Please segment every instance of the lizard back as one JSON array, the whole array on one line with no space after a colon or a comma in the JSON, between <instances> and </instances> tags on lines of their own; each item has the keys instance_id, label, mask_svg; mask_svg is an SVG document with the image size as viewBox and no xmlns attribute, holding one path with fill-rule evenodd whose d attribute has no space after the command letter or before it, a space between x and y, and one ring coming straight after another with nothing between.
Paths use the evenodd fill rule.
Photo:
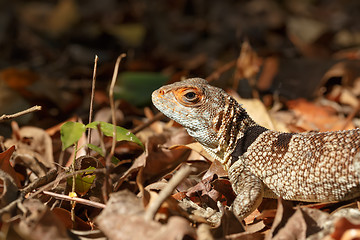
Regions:
<instances>
[{"instance_id":1,"label":"lizard back","mask_svg":"<svg viewBox=\"0 0 360 240\"><path fill-rule=\"evenodd\" d=\"M241 152L239 144L233 153L233 161L237 161L237 156L244 153L246 161L245 163L254 175L258 176L276 195L289 200L312 201L318 202L325 201L347 200L360 196L360 160L359 155L360 137L360 129L354 130L316 133L312 132L306 133L283 133L268 130L259 135L247 149L246 152Z\"/></svg>"}]
</instances>

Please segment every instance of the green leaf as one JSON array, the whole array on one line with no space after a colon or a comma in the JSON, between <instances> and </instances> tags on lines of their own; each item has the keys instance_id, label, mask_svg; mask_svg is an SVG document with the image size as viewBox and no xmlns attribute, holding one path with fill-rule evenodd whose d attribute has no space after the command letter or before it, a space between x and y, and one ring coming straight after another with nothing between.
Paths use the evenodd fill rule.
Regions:
<instances>
[{"instance_id":1,"label":"green leaf","mask_svg":"<svg viewBox=\"0 0 360 240\"><path fill-rule=\"evenodd\" d=\"M86 145L91 149L93 150L103 157L104 157L104 154L101 148L92 144L90 144ZM117 157L113 156L112 157L111 162L115 165L119 163L120 161Z\"/></svg>"},{"instance_id":2,"label":"green leaf","mask_svg":"<svg viewBox=\"0 0 360 240\"><path fill-rule=\"evenodd\" d=\"M89 149L93 150L103 157L104 157L104 155L103 150L99 147L95 145L91 144L87 144L88 148L91 148Z\"/></svg>"},{"instance_id":3,"label":"green leaf","mask_svg":"<svg viewBox=\"0 0 360 240\"><path fill-rule=\"evenodd\" d=\"M89 190L92 185L96 175L91 171L86 173L76 175L75 180L75 192L80 195L82 196L86 194ZM67 180L68 185L72 186L73 178L74 177L69 177ZM95 170L95 167L89 167L85 169L88 170Z\"/></svg>"},{"instance_id":4,"label":"green leaf","mask_svg":"<svg viewBox=\"0 0 360 240\"><path fill-rule=\"evenodd\" d=\"M100 124L100 121L95 121L93 122L92 122L86 125L86 128L96 129L98 127L96 126Z\"/></svg>"},{"instance_id":5,"label":"green leaf","mask_svg":"<svg viewBox=\"0 0 360 240\"><path fill-rule=\"evenodd\" d=\"M140 145L143 149L144 147L141 141L132 133L128 130L124 128L117 126L116 127L116 140L119 141L130 141ZM101 122L100 125L101 130L105 136L113 137L114 125L109 123L103 122Z\"/></svg>"},{"instance_id":6,"label":"green leaf","mask_svg":"<svg viewBox=\"0 0 360 240\"><path fill-rule=\"evenodd\" d=\"M77 142L81 137L84 132L85 132L86 128L84 124L77 122L67 122L61 126L60 132L61 134L62 150L64 150Z\"/></svg>"},{"instance_id":7,"label":"green leaf","mask_svg":"<svg viewBox=\"0 0 360 240\"><path fill-rule=\"evenodd\" d=\"M156 89L160 87L165 84L169 77L160 73L152 72L124 72L119 75L118 80L115 85L114 92L115 99L124 99L134 105L139 106L143 106L151 103L151 93Z\"/></svg>"}]
</instances>

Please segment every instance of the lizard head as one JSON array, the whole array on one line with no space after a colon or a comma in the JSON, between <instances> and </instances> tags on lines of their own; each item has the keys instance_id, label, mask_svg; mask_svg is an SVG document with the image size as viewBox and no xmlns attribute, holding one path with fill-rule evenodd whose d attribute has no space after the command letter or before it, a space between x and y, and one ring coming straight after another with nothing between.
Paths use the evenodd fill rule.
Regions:
<instances>
[{"instance_id":1,"label":"lizard head","mask_svg":"<svg viewBox=\"0 0 360 240\"><path fill-rule=\"evenodd\" d=\"M165 114L168 117L185 127L189 134L192 136L204 146L214 149L219 147L219 137L218 132L223 121L224 111L227 100L230 96L226 94L224 90L209 85L206 80L199 78L192 78L187 80L164 86L159 89L154 91L152 95L152 100L155 107Z\"/></svg>"}]
</instances>

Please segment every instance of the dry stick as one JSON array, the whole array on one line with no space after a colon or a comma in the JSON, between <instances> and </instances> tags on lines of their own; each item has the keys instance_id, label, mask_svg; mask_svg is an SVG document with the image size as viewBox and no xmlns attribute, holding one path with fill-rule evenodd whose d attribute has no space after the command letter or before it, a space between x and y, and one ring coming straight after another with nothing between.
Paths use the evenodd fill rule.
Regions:
<instances>
[{"instance_id":1,"label":"dry stick","mask_svg":"<svg viewBox=\"0 0 360 240\"><path fill-rule=\"evenodd\" d=\"M82 170L79 170L71 173L65 174L63 174L63 175L41 187L40 189L33 193L28 197L27 198L29 199L34 197L40 193L44 191L53 187L53 185L54 185L62 180L72 176L75 175L83 173L105 173L105 169L86 169Z\"/></svg>"},{"instance_id":2,"label":"dry stick","mask_svg":"<svg viewBox=\"0 0 360 240\"><path fill-rule=\"evenodd\" d=\"M37 188L46 184L56 179L57 173L57 169L52 169L46 173L47 174L43 176L38 178L33 182L27 185L27 186L20 190L23 195L24 193L24 195L32 191Z\"/></svg>"},{"instance_id":3,"label":"dry stick","mask_svg":"<svg viewBox=\"0 0 360 240\"><path fill-rule=\"evenodd\" d=\"M236 60L234 60L232 61L227 63L219 68L214 72L207 77L206 79L209 83L210 82L219 78L221 74L229 70L236 65Z\"/></svg>"},{"instance_id":4,"label":"dry stick","mask_svg":"<svg viewBox=\"0 0 360 240\"><path fill-rule=\"evenodd\" d=\"M123 53L117 59L115 66L111 83L109 90L109 97L111 110L112 116L112 123L114 127L113 132L113 138L111 150L109 160L113 155L115 150L116 138L116 123L115 106L113 94L117 76L118 74L119 65L122 59L123 58L127 55Z\"/></svg>"},{"instance_id":5,"label":"dry stick","mask_svg":"<svg viewBox=\"0 0 360 240\"><path fill-rule=\"evenodd\" d=\"M103 189L103 196L105 201L107 201L108 186L109 180L109 173L111 164L111 160L113 156L115 151L116 139L117 138L116 133L116 117L115 112L114 93L114 89L118 72L120 61L127 55L123 53L117 59L114 70L112 79L109 90L109 98L111 110L112 117L113 131L113 135L112 144L111 148L110 153L106 158L106 171L104 184Z\"/></svg>"},{"instance_id":6,"label":"dry stick","mask_svg":"<svg viewBox=\"0 0 360 240\"><path fill-rule=\"evenodd\" d=\"M15 208L16 206L22 202L22 198L17 198L17 199L13 201L4 207L0 209L0 216L1 216L5 213L12 212Z\"/></svg>"},{"instance_id":7,"label":"dry stick","mask_svg":"<svg viewBox=\"0 0 360 240\"><path fill-rule=\"evenodd\" d=\"M130 131L133 132L131 133L135 134L141 131L147 127L149 126L156 121L161 120L165 115L161 112L158 113L152 118L143 124L138 126Z\"/></svg>"},{"instance_id":8,"label":"dry stick","mask_svg":"<svg viewBox=\"0 0 360 240\"><path fill-rule=\"evenodd\" d=\"M20 116L30 113L41 110L42 107L40 106L34 106L30 108L14 114L10 115L5 115L5 114L0 117L0 122L13 119Z\"/></svg>"},{"instance_id":9,"label":"dry stick","mask_svg":"<svg viewBox=\"0 0 360 240\"><path fill-rule=\"evenodd\" d=\"M346 128L350 123L356 115L360 110L360 100L358 100L358 103L355 109L353 109L353 111L349 114L345 120L345 122L342 127L343 130L347 129Z\"/></svg>"},{"instance_id":10,"label":"dry stick","mask_svg":"<svg viewBox=\"0 0 360 240\"><path fill-rule=\"evenodd\" d=\"M51 196L57 199L70 201L74 201L78 203L93 207L97 208L101 208L101 209L105 208L105 204L100 203L92 201L89 200L76 197L71 197L66 195L55 193L48 191L43 191L44 194Z\"/></svg>"},{"instance_id":11,"label":"dry stick","mask_svg":"<svg viewBox=\"0 0 360 240\"><path fill-rule=\"evenodd\" d=\"M93 72L92 85L91 98L90 102L89 117L89 123L93 122L92 121L93 115L93 105L95 92L96 80L96 75L97 67L98 57L99 56L95 55L94 66ZM91 128L88 128L88 144L91 144ZM88 147L87 149L88 153L88 155L90 151Z\"/></svg>"},{"instance_id":12,"label":"dry stick","mask_svg":"<svg viewBox=\"0 0 360 240\"><path fill-rule=\"evenodd\" d=\"M156 199L150 203L144 216L145 220L150 221L154 219L156 213L160 207L163 202L170 196L174 189L178 186L180 182L188 176L193 170L193 168L187 165L185 165L181 168L180 168L170 180L166 186L161 191Z\"/></svg>"}]
</instances>

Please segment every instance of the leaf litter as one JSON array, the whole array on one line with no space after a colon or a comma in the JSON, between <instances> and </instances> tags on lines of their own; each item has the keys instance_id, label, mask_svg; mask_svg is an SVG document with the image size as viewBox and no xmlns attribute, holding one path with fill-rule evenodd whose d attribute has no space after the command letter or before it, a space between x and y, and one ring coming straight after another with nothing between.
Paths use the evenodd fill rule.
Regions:
<instances>
[{"instance_id":1,"label":"leaf litter","mask_svg":"<svg viewBox=\"0 0 360 240\"><path fill-rule=\"evenodd\" d=\"M258 32L272 51L276 51L280 42L287 46L282 54L264 54L264 48L251 46L256 36L248 30L250 41L242 40L239 56L229 60L230 53L217 62L213 54L226 50L218 43L225 44L220 40L227 39L218 28L207 28L201 22L184 20L172 23L176 30L167 33L166 21L157 21L157 27L170 36L159 40L163 44L154 47L155 54L142 59L129 58L123 69L116 87L116 111L109 109L110 98L105 94L112 50L101 49L104 61L98 71L100 89L95 91L95 120L89 125L83 124L87 110L79 110L82 99L89 97L91 88L79 81L60 80L50 73L59 69L69 75L90 78L91 74L79 63L91 63L92 54L88 45L71 44L58 58L59 50L49 44L45 49L41 42L46 42L37 32L50 39L58 39L63 35L71 36L70 30L83 20L77 16L85 13L87 21L94 15L113 8L114 2L109 0L101 7L94 2L80 10L78 1L62 0L57 3L24 3L19 5L20 23L27 27L19 29L29 44L23 46L30 49L29 59L37 68L26 70L10 66L0 70L1 89L5 100L0 102L1 113L9 115L42 102L44 110L13 119L10 130L0 137L0 170L1 194L0 198L1 236L7 239L105 239L360 239L360 216L356 200L343 203L306 203L267 199L244 221L239 221L229 208L235 196L227 175L222 166L189 137L182 127L172 121L165 120L151 108L141 109L145 105L149 106L149 92L166 82L176 81L185 76L207 76L214 84L224 88L239 101L256 121L269 128L287 132L324 131L351 129L360 126L359 113L360 80L358 49L343 49L358 39L345 30L332 33L334 26L321 20L328 12L323 12L315 19L301 13L311 4L304 2L285 6L299 15L285 20L285 16L276 2L254 1L243 6L251 20L249 26L242 25L239 29L256 28L259 23L266 23L267 32ZM110 36L130 48L151 44L145 33L146 25L136 21L144 6L136 5L123 19L113 11L96 28L91 21L81 32L90 39L94 36ZM203 34L214 40L195 45L197 50L183 53L192 39L200 39ZM110 122L115 111L116 119L116 143L113 156L111 154L113 126ZM151 21L156 21L161 15L177 12L176 8L168 5L169 13L154 9ZM74 178L77 197L70 197ZM87 128L91 128L92 143L87 142ZM213 19L217 19L215 10L208 26L216 26ZM179 9L192 7L175 1ZM75 128L65 129L65 139L61 128L64 124ZM286 57L295 55L302 56L292 61ZM198 13L185 10L187 17ZM12 41L0 39L9 47ZM53 66L45 66L45 61L54 62ZM341 51L330 49L335 43ZM278 35L286 28L286 37ZM194 34L201 28L207 33ZM185 29L190 29L189 35L182 34ZM330 44L328 36L336 36ZM180 46L181 51L175 52L176 46ZM229 9L226 3L220 9ZM174 14L172 20L183 14ZM47 52L41 57L38 52ZM305 93L298 99L299 92ZM231 21L222 24L232 25ZM214 9L219 6L213 2ZM327 59L315 59L320 56Z\"/></svg>"}]
</instances>

